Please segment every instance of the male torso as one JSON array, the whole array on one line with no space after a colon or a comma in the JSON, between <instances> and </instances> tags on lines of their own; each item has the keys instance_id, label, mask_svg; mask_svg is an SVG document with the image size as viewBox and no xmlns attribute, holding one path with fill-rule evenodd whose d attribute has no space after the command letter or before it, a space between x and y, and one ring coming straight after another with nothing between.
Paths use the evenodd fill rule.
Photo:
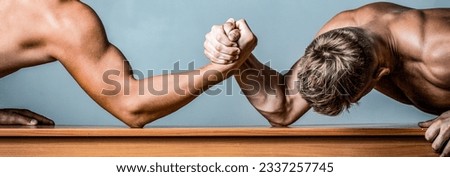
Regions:
<instances>
[{"instance_id":1,"label":"male torso","mask_svg":"<svg viewBox=\"0 0 450 177\"><path fill-rule=\"evenodd\" d=\"M325 30L349 26L355 26L367 29L384 37L387 47L393 54L388 60L394 61L395 65L390 74L379 81L375 88L386 95L401 102L408 104L412 104L423 111L435 114L440 114L450 109L450 9L438 9L418 10L410 9L405 7L387 3L377 3L352 11L345 12L329 21Z\"/></svg>"},{"instance_id":2,"label":"male torso","mask_svg":"<svg viewBox=\"0 0 450 177\"><path fill-rule=\"evenodd\" d=\"M450 9L435 9L419 11L415 10L408 11L402 14L398 15L397 19L393 19L389 27L396 42L398 63L390 76L386 78L391 80L396 87L392 87L393 89L397 88L402 91L404 96L414 105L423 111L436 114L440 114L450 109L450 13ZM389 88L389 84L380 83L378 90L383 91L383 86ZM391 82L388 79L387 83Z\"/></svg>"}]
</instances>

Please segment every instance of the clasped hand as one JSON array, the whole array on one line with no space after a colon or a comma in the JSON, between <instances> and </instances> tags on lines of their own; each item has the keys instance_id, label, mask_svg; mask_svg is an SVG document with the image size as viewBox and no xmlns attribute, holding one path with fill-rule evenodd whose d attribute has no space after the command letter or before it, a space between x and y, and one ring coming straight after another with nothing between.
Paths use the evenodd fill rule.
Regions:
<instances>
[{"instance_id":1,"label":"clasped hand","mask_svg":"<svg viewBox=\"0 0 450 177\"><path fill-rule=\"evenodd\" d=\"M230 65L235 67L239 67L250 55L253 50L257 44L257 39L250 29L245 20L242 19L236 22L234 19L229 19L225 24L221 25L214 25L209 33L205 37L206 39L204 43L204 53L208 59L210 59L212 63L223 65Z\"/></svg>"}]
</instances>

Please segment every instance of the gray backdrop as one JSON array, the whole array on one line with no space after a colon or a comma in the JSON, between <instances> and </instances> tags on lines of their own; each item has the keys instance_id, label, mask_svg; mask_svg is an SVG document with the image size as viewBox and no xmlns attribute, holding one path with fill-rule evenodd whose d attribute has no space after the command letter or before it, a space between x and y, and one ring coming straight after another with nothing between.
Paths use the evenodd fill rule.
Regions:
<instances>
[{"instance_id":1,"label":"gray backdrop","mask_svg":"<svg viewBox=\"0 0 450 177\"><path fill-rule=\"evenodd\" d=\"M154 70L154 74L160 74L165 70L172 70L178 61L182 69L188 69L188 64L194 62L196 68L209 62L203 55L204 35L209 32L212 25L222 23L230 17L237 19L245 18L259 39L259 44L253 53L264 63L270 62L271 67L279 71L287 70L303 53L305 48L319 28L334 15L343 10L355 8L374 1L355 1L347 0L341 1L315 0L153 0L84 0L98 13L104 24L110 41L121 49L134 69L147 73L147 70ZM51 118L59 125L124 125L88 97L58 62L48 64L22 70L0 80L0 108L10 107L27 108ZM148 126L269 126L267 122L249 103L241 93L234 79L230 79L213 88L223 90L219 95L202 95L190 104L178 111ZM294 125L310 125L375 124L415 124L419 121L435 117L421 112L413 107L401 104L373 90L369 95L362 99L359 105L336 117L323 116L311 111L298 121ZM393 2L416 8L450 7L450 0L398 0Z\"/></svg>"}]
</instances>

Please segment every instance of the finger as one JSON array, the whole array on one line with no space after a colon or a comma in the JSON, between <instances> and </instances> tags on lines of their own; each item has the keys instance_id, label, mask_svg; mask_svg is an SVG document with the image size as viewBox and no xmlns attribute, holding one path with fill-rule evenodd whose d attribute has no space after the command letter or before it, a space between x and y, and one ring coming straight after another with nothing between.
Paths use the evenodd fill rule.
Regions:
<instances>
[{"instance_id":1,"label":"finger","mask_svg":"<svg viewBox=\"0 0 450 177\"><path fill-rule=\"evenodd\" d=\"M54 125L54 121L50 119L39 114L38 114L26 109L18 109L16 113L17 113L24 116L37 120L39 124L44 125Z\"/></svg>"},{"instance_id":2,"label":"finger","mask_svg":"<svg viewBox=\"0 0 450 177\"><path fill-rule=\"evenodd\" d=\"M225 65L230 64L234 62L233 60L225 60L217 58L215 58L212 54L207 52L208 51L205 51L205 55L209 58L211 62L218 64L220 64Z\"/></svg>"},{"instance_id":3,"label":"finger","mask_svg":"<svg viewBox=\"0 0 450 177\"><path fill-rule=\"evenodd\" d=\"M216 58L211 54L207 51L204 51L204 54L209 58L211 62L218 64L222 64L223 65L232 63L232 61L220 59Z\"/></svg>"},{"instance_id":4,"label":"finger","mask_svg":"<svg viewBox=\"0 0 450 177\"><path fill-rule=\"evenodd\" d=\"M434 140L438 135L440 131L440 128L438 124L433 124L430 126L429 127L425 133L425 137L427 141L431 142L434 141Z\"/></svg>"},{"instance_id":5,"label":"finger","mask_svg":"<svg viewBox=\"0 0 450 177\"><path fill-rule=\"evenodd\" d=\"M205 40L204 46L205 50L209 52L211 54L216 58L222 59L225 60L235 60L240 56L238 55L240 50L237 48L233 48L227 47L213 41L211 41L207 40L206 42Z\"/></svg>"},{"instance_id":6,"label":"finger","mask_svg":"<svg viewBox=\"0 0 450 177\"><path fill-rule=\"evenodd\" d=\"M240 35L240 33L238 29L236 29L235 19L230 18L223 26L225 34L227 35L229 40L233 42L235 42L239 39Z\"/></svg>"},{"instance_id":7,"label":"finger","mask_svg":"<svg viewBox=\"0 0 450 177\"><path fill-rule=\"evenodd\" d=\"M206 42L204 45L206 51L207 51L211 54L216 58L218 58L224 60L235 60L239 58L239 52L229 51L227 50L229 49L221 48L224 46L215 46L209 42ZM228 52L225 52L226 51Z\"/></svg>"},{"instance_id":8,"label":"finger","mask_svg":"<svg viewBox=\"0 0 450 177\"><path fill-rule=\"evenodd\" d=\"M231 55L237 55L240 53L240 49L237 47L237 43L236 46L230 46L224 45L224 44L219 42L219 40L213 35L215 34L207 34L205 37L205 42L207 42L211 44L209 47L213 48L215 51L219 51L219 52ZM206 48L209 49L211 48Z\"/></svg>"},{"instance_id":9,"label":"finger","mask_svg":"<svg viewBox=\"0 0 450 177\"><path fill-rule=\"evenodd\" d=\"M222 65L226 65L231 64L231 62L223 60L217 59L211 59L210 61L213 63Z\"/></svg>"},{"instance_id":10,"label":"finger","mask_svg":"<svg viewBox=\"0 0 450 177\"><path fill-rule=\"evenodd\" d=\"M236 28L238 28L241 32L241 33L245 34L244 33L248 34L246 33L252 33L250 28L247 23L244 19L241 19L237 21L236 24Z\"/></svg>"},{"instance_id":11,"label":"finger","mask_svg":"<svg viewBox=\"0 0 450 177\"><path fill-rule=\"evenodd\" d=\"M208 33L208 35L212 35L212 39L214 39L218 41L220 43L228 47L232 47L232 46L236 47L237 45L237 43L230 41L224 30L223 25L214 25L212 28L210 33Z\"/></svg>"},{"instance_id":12,"label":"finger","mask_svg":"<svg viewBox=\"0 0 450 177\"><path fill-rule=\"evenodd\" d=\"M433 142L432 147L435 151L440 152L445 145L445 143L449 140L450 136L450 128L449 128L446 126L442 128L441 127L439 135L437 136Z\"/></svg>"},{"instance_id":13,"label":"finger","mask_svg":"<svg viewBox=\"0 0 450 177\"><path fill-rule=\"evenodd\" d=\"M447 140L446 146L444 148L440 156L443 157L449 157L450 155L450 143L447 143L450 141Z\"/></svg>"},{"instance_id":14,"label":"finger","mask_svg":"<svg viewBox=\"0 0 450 177\"><path fill-rule=\"evenodd\" d=\"M206 50L222 53L228 55L234 56L238 56L240 52L240 49L237 47L232 47L226 46L213 39L207 39L204 44L205 49L208 49Z\"/></svg>"},{"instance_id":15,"label":"finger","mask_svg":"<svg viewBox=\"0 0 450 177\"><path fill-rule=\"evenodd\" d=\"M36 120L20 114L18 114L14 112L8 112L7 114L3 114L0 118L0 124L7 125L27 125L31 126L33 125L37 125L38 121Z\"/></svg>"},{"instance_id":16,"label":"finger","mask_svg":"<svg viewBox=\"0 0 450 177\"><path fill-rule=\"evenodd\" d=\"M234 29L232 30L228 33L227 34L228 38L232 41L234 42L238 41L240 37L240 33L239 29Z\"/></svg>"},{"instance_id":17,"label":"finger","mask_svg":"<svg viewBox=\"0 0 450 177\"><path fill-rule=\"evenodd\" d=\"M418 125L422 128L427 128L432 125L437 118L433 118L435 119L426 120L428 121L419 122Z\"/></svg>"},{"instance_id":18,"label":"finger","mask_svg":"<svg viewBox=\"0 0 450 177\"><path fill-rule=\"evenodd\" d=\"M244 40L252 41L251 42L252 44L256 44L257 43L257 39L256 36L254 36L250 28L247 23L244 19L242 19L236 22L236 26L240 31L240 36L239 41ZM254 45L249 45L252 46L256 46ZM242 47L241 45L240 47Z\"/></svg>"},{"instance_id":19,"label":"finger","mask_svg":"<svg viewBox=\"0 0 450 177\"><path fill-rule=\"evenodd\" d=\"M225 33L226 34L227 34L232 30L236 28L236 25L234 19L230 18L231 19L228 19L226 23L223 25L223 29Z\"/></svg>"}]
</instances>

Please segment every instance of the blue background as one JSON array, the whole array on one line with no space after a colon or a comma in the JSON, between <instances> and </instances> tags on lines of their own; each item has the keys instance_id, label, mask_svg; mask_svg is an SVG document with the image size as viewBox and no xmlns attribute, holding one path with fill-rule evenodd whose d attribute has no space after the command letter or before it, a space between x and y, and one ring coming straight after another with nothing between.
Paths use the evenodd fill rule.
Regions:
<instances>
[{"instance_id":1,"label":"blue background","mask_svg":"<svg viewBox=\"0 0 450 177\"><path fill-rule=\"evenodd\" d=\"M165 70L172 70L176 62L180 63L181 69L188 69L188 64L194 62L196 69L209 62L203 55L204 36L214 24L221 24L230 17L237 19L245 18L258 38L259 44L253 53L264 63L270 62L271 67L281 72L290 68L295 61L303 54L305 48L322 25L340 11L355 8L374 1L358 1L344 0L338 1L318 0L173 0L88 0L84 1L97 12L104 24L110 41L120 48L135 69L144 73L153 69L155 74L160 74ZM65 70L59 62L52 63L25 69L0 79L0 108L12 107L29 109L51 118L59 125L124 125L89 98ZM223 90L219 95L202 95L187 106L172 114L149 125L156 126L269 126L267 122L249 103L241 93L234 79L230 79L212 88ZM434 115L425 114L410 106L399 103L375 91L373 91L361 100L359 105L336 117L323 116L311 111L294 124L297 125L379 124L415 124L419 121L434 118ZM393 2L415 8L450 7L450 0L398 0ZM233 94L227 95L226 89Z\"/></svg>"}]
</instances>

